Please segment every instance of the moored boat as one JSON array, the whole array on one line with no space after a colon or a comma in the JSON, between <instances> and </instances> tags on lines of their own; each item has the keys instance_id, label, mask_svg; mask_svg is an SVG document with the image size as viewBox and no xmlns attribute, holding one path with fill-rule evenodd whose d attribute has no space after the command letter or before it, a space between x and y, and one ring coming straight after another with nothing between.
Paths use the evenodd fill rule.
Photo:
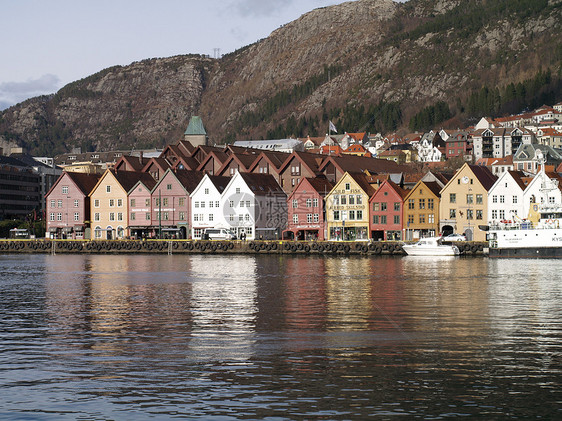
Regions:
<instances>
[{"instance_id":1,"label":"moored boat","mask_svg":"<svg viewBox=\"0 0 562 421\"><path fill-rule=\"evenodd\" d=\"M441 237L430 237L421 239L417 243L411 244L404 244L402 247L407 254L413 256L452 256L459 255L460 251L458 247L452 244L441 244Z\"/></svg>"}]
</instances>

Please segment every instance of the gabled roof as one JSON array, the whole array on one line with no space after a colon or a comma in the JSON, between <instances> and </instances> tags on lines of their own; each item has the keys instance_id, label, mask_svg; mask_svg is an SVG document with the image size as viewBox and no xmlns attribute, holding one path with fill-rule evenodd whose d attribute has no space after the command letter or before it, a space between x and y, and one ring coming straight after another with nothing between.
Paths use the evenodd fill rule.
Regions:
<instances>
[{"instance_id":1,"label":"gabled roof","mask_svg":"<svg viewBox=\"0 0 562 421\"><path fill-rule=\"evenodd\" d=\"M528 177L521 171L517 171L511 170L507 172L512 176L512 177L516 183L521 189L523 192L527 186L529 181L529 177Z\"/></svg>"},{"instance_id":2,"label":"gabled roof","mask_svg":"<svg viewBox=\"0 0 562 421\"><path fill-rule=\"evenodd\" d=\"M151 158L142 169L142 172L147 172L150 167L155 166L159 168L163 171L166 171L169 167L170 169L170 164L166 159L162 158Z\"/></svg>"},{"instance_id":3,"label":"gabled roof","mask_svg":"<svg viewBox=\"0 0 562 421\"><path fill-rule=\"evenodd\" d=\"M139 182L140 182L146 186L150 190L152 190L156 184L156 180L148 173L132 171L119 171L109 170L114 176L119 183L128 194Z\"/></svg>"},{"instance_id":4,"label":"gabled roof","mask_svg":"<svg viewBox=\"0 0 562 421\"><path fill-rule=\"evenodd\" d=\"M403 188L399 186L395 183L390 180L385 180L381 185L374 193L371 197L377 195L377 192L381 191L382 187L386 185L390 186L398 195L400 197L403 199L410 193L410 190L403 189Z\"/></svg>"},{"instance_id":5,"label":"gabled roof","mask_svg":"<svg viewBox=\"0 0 562 421\"><path fill-rule=\"evenodd\" d=\"M211 150L201 162L199 166L198 165L197 170L201 171L208 163L210 160L214 159L219 165L215 168L220 169L229 158L229 155L223 150L218 150L214 149L216 150Z\"/></svg>"},{"instance_id":6,"label":"gabled roof","mask_svg":"<svg viewBox=\"0 0 562 421\"><path fill-rule=\"evenodd\" d=\"M488 191L490 189L497 179L497 177L486 167L468 164L468 166L484 188Z\"/></svg>"},{"instance_id":7,"label":"gabled roof","mask_svg":"<svg viewBox=\"0 0 562 421\"><path fill-rule=\"evenodd\" d=\"M359 186L368 196L370 198L376 191L376 189L369 183L368 178L364 173L348 172L349 175ZM343 179L345 177L342 177L342 181Z\"/></svg>"},{"instance_id":8,"label":"gabled roof","mask_svg":"<svg viewBox=\"0 0 562 421\"><path fill-rule=\"evenodd\" d=\"M82 193L84 196L88 196L94 188L98 182L101 177L101 174L90 174L74 172L64 172L57 180L46 195L47 197L54 190L59 183L65 176L71 179L76 186Z\"/></svg>"},{"instance_id":9,"label":"gabled roof","mask_svg":"<svg viewBox=\"0 0 562 421\"><path fill-rule=\"evenodd\" d=\"M238 173L241 178L242 178L253 193L257 195L280 194L286 195L285 193L279 185L276 180L273 176L269 174L251 173Z\"/></svg>"},{"instance_id":10,"label":"gabled roof","mask_svg":"<svg viewBox=\"0 0 562 421\"><path fill-rule=\"evenodd\" d=\"M187 128L185 132L183 133L186 135L206 135L207 133L204 127L202 120L199 116L192 116L190 120Z\"/></svg>"},{"instance_id":11,"label":"gabled roof","mask_svg":"<svg viewBox=\"0 0 562 421\"><path fill-rule=\"evenodd\" d=\"M319 173L319 169L321 165L324 158L323 156L306 152L301 152L295 151L288 156L280 169L281 172L286 169L290 162L294 159L298 160L309 169L310 172L317 174Z\"/></svg>"},{"instance_id":12,"label":"gabled roof","mask_svg":"<svg viewBox=\"0 0 562 421\"><path fill-rule=\"evenodd\" d=\"M172 169L185 170L195 170L199 167L200 163L193 157L189 156L190 157L180 157L177 162L173 165ZM181 169L180 166L184 166Z\"/></svg>"},{"instance_id":13,"label":"gabled roof","mask_svg":"<svg viewBox=\"0 0 562 421\"><path fill-rule=\"evenodd\" d=\"M300 186L304 183L308 183L316 192L318 194L323 197L329 193L335 185L328 180L323 176L321 175L316 177L310 177L302 178L298 184L289 197L290 199L294 195L300 190Z\"/></svg>"},{"instance_id":14,"label":"gabled roof","mask_svg":"<svg viewBox=\"0 0 562 421\"><path fill-rule=\"evenodd\" d=\"M184 188L188 194L191 194L199 184L204 177L204 173L198 171L182 170L176 170L168 169L166 172L157 183L154 188L155 190L158 186L158 185L164 182L165 178L172 174Z\"/></svg>"},{"instance_id":15,"label":"gabled roof","mask_svg":"<svg viewBox=\"0 0 562 421\"><path fill-rule=\"evenodd\" d=\"M120 170L138 171L142 171L142 170L149 160L149 158L145 158L141 156L137 156L123 155L119 159L114 166L115 169ZM129 168L121 168L124 166Z\"/></svg>"},{"instance_id":16,"label":"gabled roof","mask_svg":"<svg viewBox=\"0 0 562 421\"><path fill-rule=\"evenodd\" d=\"M256 157L255 155L248 155L244 154L232 153L226 160L218 170L216 174L221 174L233 161L238 163L240 167L240 172L249 172L249 170L253 165L255 163Z\"/></svg>"}]
</instances>

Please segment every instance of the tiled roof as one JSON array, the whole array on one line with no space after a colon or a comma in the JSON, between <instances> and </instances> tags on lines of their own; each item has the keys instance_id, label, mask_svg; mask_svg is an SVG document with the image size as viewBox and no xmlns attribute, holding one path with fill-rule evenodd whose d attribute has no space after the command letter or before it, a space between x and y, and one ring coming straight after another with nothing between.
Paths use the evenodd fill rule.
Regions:
<instances>
[{"instance_id":1,"label":"tiled roof","mask_svg":"<svg viewBox=\"0 0 562 421\"><path fill-rule=\"evenodd\" d=\"M66 172L65 174L71 179L85 196L89 195L101 177L101 174L90 174L74 172Z\"/></svg>"},{"instance_id":2,"label":"tiled roof","mask_svg":"<svg viewBox=\"0 0 562 421\"><path fill-rule=\"evenodd\" d=\"M194 191L204 176L204 173L198 171L182 170L176 170L174 173L178 180L190 195Z\"/></svg>"},{"instance_id":3,"label":"tiled roof","mask_svg":"<svg viewBox=\"0 0 562 421\"><path fill-rule=\"evenodd\" d=\"M240 175L248 186L254 193L259 195L276 194L284 194L284 192L275 179L276 178L269 174L251 173L240 173Z\"/></svg>"}]
</instances>

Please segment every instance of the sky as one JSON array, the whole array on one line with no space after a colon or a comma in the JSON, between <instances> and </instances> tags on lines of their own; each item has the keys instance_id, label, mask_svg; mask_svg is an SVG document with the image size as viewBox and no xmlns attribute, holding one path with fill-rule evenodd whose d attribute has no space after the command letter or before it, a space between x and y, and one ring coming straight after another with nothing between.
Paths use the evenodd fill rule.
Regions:
<instances>
[{"instance_id":1,"label":"sky","mask_svg":"<svg viewBox=\"0 0 562 421\"><path fill-rule=\"evenodd\" d=\"M34 96L54 93L65 85L115 65L125 65L145 59L186 54L206 54L212 57L231 52L264 38L281 26L316 8L343 3L339 0L103 0L0 0L0 110Z\"/></svg>"}]
</instances>

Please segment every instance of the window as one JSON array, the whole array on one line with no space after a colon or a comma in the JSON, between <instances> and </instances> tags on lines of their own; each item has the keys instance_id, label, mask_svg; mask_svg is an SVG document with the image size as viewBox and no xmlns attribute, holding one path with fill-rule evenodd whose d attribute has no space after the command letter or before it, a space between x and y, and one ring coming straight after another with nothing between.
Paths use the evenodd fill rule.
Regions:
<instances>
[{"instance_id":1,"label":"window","mask_svg":"<svg viewBox=\"0 0 562 421\"><path fill-rule=\"evenodd\" d=\"M381 205L381 211L387 211L387 203L385 202L383 202L379 205Z\"/></svg>"},{"instance_id":2,"label":"window","mask_svg":"<svg viewBox=\"0 0 562 421\"><path fill-rule=\"evenodd\" d=\"M497 203L498 201L497 195L493 195L492 198L492 203Z\"/></svg>"},{"instance_id":3,"label":"window","mask_svg":"<svg viewBox=\"0 0 562 421\"><path fill-rule=\"evenodd\" d=\"M220 202L219 201L215 201L215 207L218 208L220 207Z\"/></svg>"},{"instance_id":4,"label":"window","mask_svg":"<svg viewBox=\"0 0 562 421\"><path fill-rule=\"evenodd\" d=\"M209 188L205 188L204 190L204 194L209 194Z\"/></svg>"},{"instance_id":5,"label":"window","mask_svg":"<svg viewBox=\"0 0 562 421\"><path fill-rule=\"evenodd\" d=\"M318 198L314 198L313 201L313 207L318 207L319 201L318 203Z\"/></svg>"},{"instance_id":6,"label":"window","mask_svg":"<svg viewBox=\"0 0 562 421\"><path fill-rule=\"evenodd\" d=\"M340 211L333 211L333 219L336 221L340 220Z\"/></svg>"},{"instance_id":7,"label":"window","mask_svg":"<svg viewBox=\"0 0 562 421\"><path fill-rule=\"evenodd\" d=\"M450 195L449 199L450 203L456 203L456 193L450 193Z\"/></svg>"},{"instance_id":8,"label":"window","mask_svg":"<svg viewBox=\"0 0 562 421\"><path fill-rule=\"evenodd\" d=\"M203 208L205 208L205 201L201 201L200 203L200 207ZM164 199L164 205L168 205L168 200L166 199L168 198Z\"/></svg>"},{"instance_id":9,"label":"window","mask_svg":"<svg viewBox=\"0 0 562 421\"><path fill-rule=\"evenodd\" d=\"M473 218L473 210L471 209L467 209L467 218L468 220L472 220Z\"/></svg>"},{"instance_id":10,"label":"window","mask_svg":"<svg viewBox=\"0 0 562 421\"><path fill-rule=\"evenodd\" d=\"M63 207L63 203L62 200L58 200L57 203L57 207L61 208Z\"/></svg>"},{"instance_id":11,"label":"window","mask_svg":"<svg viewBox=\"0 0 562 421\"><path fill-rule=\"evenodd\" d=\"M495 220L497 219L498 215L498 211L496 210L492 210L492 219Z\"/></svg>"},{"instance_id":12,"label":"window","mask_svg":"<svg viewBox=\"0 0 562 421\"><path fill-rule=\"evenodd\" d=\"M229 207L232 208L234 207L234 202L235 201L231 200L229 202Z\"/></svg>"},{"instance_id":13,"label":"window","mask_svg":"<svg viewBox=\"0 0 562 421\"><path fill-rule=\"evenodd\" d=\"M146 218L147 222L149 220L151 220L151 213L147 212L149 213L146 213Z\"/></svg>"},{"instance_id":14,"label":"window","mask_svg":"<svg viewBox=\"0 0 562 421\"><path fill-rule=\"evenodd\" d=\"M358 220L362 220L363 218L363 211L361 210L357 210L356 213L356 219Z\"/></svg>"},{"instance_id":15,"label":"window","mask_svg":"<svg viewBox=\"0 0 562 421\"><path fill-rule=\"evenodd\" d=\"M50 213L50 221L55 221L55 213L51 212L53 213Z\"/></svg>"},{"instance_id":16,"label":"window","mask_svg":"<svg viewBox=\"0 0 562 421\"><path fill-rule=\"evenodd\" d=\"M199 208L199 204L200 202L199 201L195 201L194 204L194 208Z\"/></svg>"},{"instance_id":17,"label":"window","mask_svg":"<svg viewBox=\"0 0 562 421\"><path fill-rule=\"evenodd\" d=\"M76 199L74 201L74 206L75 208L79 207L79 201L80 200Z\"/></svg>"},{"instance_id":18,"label":"window","mask_svg":"<svg viewBox=\"0 0 562 421\"><path fill-rule=\"evenodd\" d=\"M500 198L500 203L505 203L505 197L504 195L500 195L499 200Z\"/></svg>"},{"instance_id":19,"label":"window","mask_svg":"<svg viewBox=\"0 0 562 421\"><path fill-rule=\"evenodd\" d=\"M307 214L307 223L312 223L312 214Z\"/></svg>"},{"instance_id":20,"label":"window","mask_svg":"<svg viewBox=\"0 0 562 421\"><path fill-rule=\"evenodd\" d=\"M409 199L408 202L408 209L410 210L414 210L415 208L415 199Z\"/></svg>"},{"instance_id":21,"label":"window","mask_svg":"<svg viewBox=\"0 0 562 421\"><path fill-rule=\"evenodd\" d=\"M148 199L145 199L145 206L150 206L150 198L146 198Z\"/></svg>"},{"instance_id":22,"label":"window","mask_svg":"<svg viewBox=\"0 0 562 421\"><path fill-rule=\"evenodd\" d=\"M362 205L362 195L356 195L356 204L358 205Z\"/></svg>"},{"instance_id":23,"label":"window","mask_svg":"<svg viewBox=\"0 0 562 421\"><path fill-rule=\"evenodd\" d=\"M483 211L481 210L476 210L476 219L478 220L482 220L483 218Z\"/></svg>"},{"instance_id":24,"label":"window","mask_svg":"<svg viewBox=\"0 0 562 421\"><path fill-rule=\"evenodd\" d=\"M318 215L317 213L313 215L313 221L314 223L318 223L319 221L319 213Z\"/></svg>"},{"instance_id":25,"label":"window","mask_svg":"<svg viewBox=\"0 0 562 421\"><path fill-rule=\"evenodd\" d=\"M347 196L345 195L341 195L340 199L341 205L346 205L347 203Z\"/></svg>"},{"instance_id":26,"label":"window","mask_svg":"<svg viewBox=\"0 0 562 421\"><path fill-rule=\"evenodd\" d=\"M483 195L481 194L476 194L476 204L483 204Z\"/></svg>"},{"instance_id":27,"label":"window","mask_svg":"<svg viewBox=\"0 0 562 421\"><path fill-rule=\"evenodd\" d=\"M130 217L130 219L134 221L135 219L136 221L136 216L135 212L131 212Z\"/></svg>"},{"instance_id":28,"label":"window","mask_svg":"<svg viewBox=\"0 0 562 421\"><path fill-rule=\"evenodd\" d=\"M69 190L68 186L62 186L62 194L68 194Z\"/></svg>"},{"instance_id":29,"label":"window","mask_svg":"<svg viewBox=\"0 0 562 421\"><path fill-rule=\"evenodd\" d=\"M379 211L380 207L380 203L376 202L373 202L373 211Z\"/></svg>"},{"instance_id":30,"label":"window","mask_svg":"<svg viewBox=\"0 0 562 421\"><path fill-rule=\"evenodd\" d=\"M172 190L172 184L167 184L166 188L168 189L166 190Z\"/></svg>"},{"instance_id":31,"label":"window","mask_svg":"<svg viewBox=\"0 0 562 421\"><path fill-rule=\"evenodd\" d=\"M346 191L350 190L350 183L345 183L345 189Z\"/></svg>"},{"instance_id":32,"label":"window","mask_svg":"<svg viewBox=\"0 0 562 421\"><path fill-rule=\"evenodd\" d=\"M50 207L54 208L55 206L56 208L56 202L55 200L51 200L50 203Z\"/></svg>"},{"instance_id":33,"label":"window","mask_svg":"<svg viewBox=\"0 0 562 421\"><path fill-rule=\"evenodd\" d=\"M355 220L355 212L354 210L350 210L349 213L349 220Z\"/></svg>"},{"instance_id":34,"label":"window","mask_svg":"<svg viewBox=\"0 0 562 421\"><path fill-rule=\"evenodd\" d=\"M473 194L467 194L466 197L466 203L469 204L473 204Z\"/></svg>"},{"instance_id":35,"label":"window","mask_svg":"<svg viewBox=\"0 0 562 421\"><path fill-rule=\"evenodd\" d=\"M109 220L111 221L115 221L115 213L111 212L110 214L109 212Z\"/></svg>"},{"instance_id":36,"label":"window","mask_svg":"<svg viewBox=\"0 0 562 421\"><path fill-rule=\"evenodd\" d=\"M355 196L353 195L349 195L349 202L348 200L349 205L355 205Z\"/></svg>"},{"instance_id":37,"label":"window","mask_svg":"<svg viewBox=\"0 0 562 421\"><path fill-rule=\"evenodd\" d=\"M123 200L121 199L117 199L117 205L118 207L122 207L123 205Z\"/></svg>"},{"instance_id":38,"label":"window","mask_svg":"<svg viewBox=\"0 0 562 421\"><path fill-rule=\"evenodd\" d=\"M298 208L298 200L294 199L293 201L292 199L292 207L295 208L293 209Z\"/></svg>"},{"instance_id":39,"label":"window","mask_svg":"<svg viewBox=\"0 0 562 421\"><path fill-rule=\"evenodd\" d=\"M380 218L381 224L387 224L387 216L385 215L381 215Z\"/></svg>"},{"instance_id":40,"label":"window","mask_svg":"<svg viewBox=\"0 0 562 421\"><path fill-rule=\"evenodd\" d=\"M401 205L400 207L400 202L395 202L394 205L394 211L400 211Z\"/></svg>"},{"instance_id":41,"label":"window","mask_svg":"<svg viewBox=\"0 0 562 421\"><path fill-rule=\"evenodd\" d=\"M163 206L167 206L168 204L169 199L166 197L162 199L163 201ZM204 203L206 202L201 202L201 207L204 207Z\"/></svg>"},{"instance_id":42,"label":"window","mask_svg":"<svg viewBox=\"0 0 562 421\"><path fill-rule=\"evenodd\" d=\"M214 214L209 214L209 218L208 218L210 222L213 222L214 220Z\"/></svg>"},{"instance_id":43,"label":"window","mask_svg":"<svg viewBox=\"0 0 562 421\"><path fill-rule=\"evenodd\" d=\"M518 202L518 197L514 195L512 198L512 202L513 204L517 204Z\"/></svg>"},{"instance_id":44,"label":"window","mask_svg":"<svg viewBox=\"0 0 562 421\"><path fill-rule=\"evenodd\" d=\"M428 223L432 224L435 223L435 218L434 214L428 214Z\"/></svg>"},{"instance_id":45,"label":"window","mask_svg":"<svg viewBox=\"0 0 562 421\"><path fill-rule=\"evenodd\" d=\"M296 224L298 223L298 214L293 214L293 223Z\"/></svg>"},{"instance_id":46,"label":"window","mask_svg":"<svg viewBox=\"0 0 562 421\"><path fill-rule=\"evenodd\" d=\"M308 198L306 200L306 207L312 207L312 199Z\"/></svg>"},{"instance_id":47,"label":"window","mask_svg":"<svg viewBox=\"0 0 562 421\"><path fill-rule=\"evenodd\" d=\"M134 199L130 199L130 205L131 207L135 207L136 205L136 200Z\"/></svg>"},{"instance_id":48,"label":"window","mask_svg":"<svg viewBox=\"0 0 562 421\"><path fill-rule=\"evenodd\" d=\"M425 224L425 214L420 214L419 217L419 223L421 224Z\"/></svg>"},{"instance_id":49,"label":"window","mask_svg":"<svg viewBox=\"0 0 562 421\"><path fill-rule=\"evenodd\" d=\"M427 209L432 210L434 209L434 199L432 198L428 198L427 201Z\"/></svg>"},{"instance_id":50,"label":"window","mask_svg":"<svg viewBox=\"0 0 562 421\"><path fill-rule=\"evenodd\" d=\"M159 198L155 198L155 205L156 207L160 206L160 200Z\"/></svg>"},{"instance_id":51,"label":"window","mask_svg":"<svg viewBox=\"0 0 562 421\"><path fill-rule=\"evenodd\" d=\"M186 220L186 213L184 212L179 212L179 220L184 221Z\"/></svg>"},{"instance_id":52,"label":"window","mask_svg":"<svg viewBox=\"0 0 562 421\"><path fill-rule=\"evenodd\" d=\"M80 214L77 212L75 212L74 215L74 221L79 221L80 217Z\"/></svg>"},{"instance_id":53,"label":"window","mask_svg":"<svg viewBox=\"0 0 562 421\"><path fill-rule=\"evenodd\" d=\"M499 213L499 218L503 220L504 218L505 220L505 212L504 210L500 210Z\"/></svg>"},{"instance_id":54,"label":"window","mask_svg":"<svg viewBox=\"0 0 562 421\"><path fill-rule=\"evenodd\" d=\"M100 213L94 213L94 221L100 221Z\"/></svg>"},{"instance_id":55,"label":"window","mask_svg":"<svg viewBox=\"0 0 562 421\"><path fill-rule=\"evenodd\" d=\"M456 219L456 209L450 209L450 213L449 218L452 219Z\"/></svg>"},{"instance_id":56,"label":"window","mask_svg":"<svg viewBox=\"0 0 562 421\"><path fill-rule=\"evenodd\" d=\"M120 212L118 213L117 214L117 220L119 221L123 221L123 214L124 213Z\"/></svg>"},{"instance_id":57,"label":"window","mask_svg":"<svg viewBox=\"0 0 562 421\"><path fill-rule=\"evenodd\" d=\"M420 198L419 201L419 209L425 209L425 200L424 198Z\"/></svg>"},{"instance_id":58,"label":"window","mask_svg":"<svg viewBox=\"0 0 562 421\"><path fill-rule=\"evenodd\" d=\"M394 215L393 219L394 217L394 224L400 224L400 216L398 215Z\"/></svg>"},{"instance_id":59,"label":"window","mask_svg":"<svg viewBox=\"0 0 562 421\"><path fill-rule=\"evenodd\" d=\"M115 200L113 199L109 199L109 205L110 207L114 207L115 203Z\"/></svg>"},{"instance_id":60,"label":"window","mask_svg":"<svg viewBox=\"0 0 562 421\"><path fill-rule=\"evenodd\" d=\"M408 224L413 224L414 222L414 216L413 214L409 214L408 217Z\"/></svg>"},{"instance_id":61,"label":"window","mask_svg":"<svg viewBox=\"0 0 562 421\"><path fill-rule=\"evenodd\" d=\"M109 185L106 186L106 191L107 193L111 193L111 186Z\"/></svg>"},{"instance_id":62,"label":"window","mask_svg":"<svg viewBox=\"0 0 562 421\"><path fill-rule=\"evenodd\" d=\"M379 224L380 222L379 215L373 215L373 224Z\"/></svg>"}]
</instances>

